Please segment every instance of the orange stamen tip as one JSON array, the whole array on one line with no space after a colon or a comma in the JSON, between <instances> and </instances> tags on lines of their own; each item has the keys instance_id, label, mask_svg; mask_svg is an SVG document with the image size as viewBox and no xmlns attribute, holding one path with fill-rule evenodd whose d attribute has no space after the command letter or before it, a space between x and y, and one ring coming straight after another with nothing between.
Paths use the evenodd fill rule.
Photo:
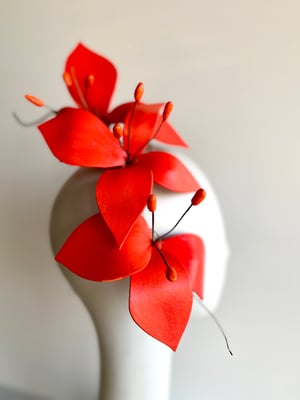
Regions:
<instances>
[{"instance_id":1,"label":"orange stamen tip","mask_svg":"<svg viewBox=\"0 0 300 400\"><path fill-rule=\"evenodd\" d=\"M95 82L95 78L94 75L91 74L89 75L85 78L85 82L84 83L86 88L87 88L91 87L94 83Z\"/></svg>"},{"instance_id":2,"label":"orange stamen tip","mask_svg":"<svg viewBox=\"0 0 300 400\"><path fill-rule=\"evenodd\" d=\"M166 103L163 111L163 121L167 120L169 117L172 111L174 106L172 102L170 101Z\"/></svg>"},{"instance_id":3,"label":"orange stamen tip","mask_svg":"<svg viewBox=\"0 0 300 400\"><path fill-rule=\"evenodd\" d=\"M73 86L71 85L73 84L72 79L70 73L66 72L64 72L63 77L65 83L67 87Z\"/></svg>"},{"instance_id":4,"label":"orange stamen tip","mask_svg":"<svg viewBox=\"0 0 300 400\"><path fill-rule=\"evenodd\" d=\"M193 206L195 206L199 204L205 199L206 195L206 193L204 189L200 188L201 189L198 189L192 198L191 202Z\"/></svg>"},{"instance_id":5,"label":"orange stamen tip","mask_svg":"<svg viewBox=\"0 0 300 400\"><path fill-rule=\"evenodd\" d=\"M41 107L45 106L44 105L43 99L42 101L41 99L31 95L26 94L28 95L25 95L25 98L30 102L36 106Z\"/></svg>"},{"instance_id":6,"label":"orange stamen tip","mask_svg":"<svg viewBox=\"0 0 300 400\"><path fill-rule=\"evenodd\" d=\"M177 273L175 269L176 268L174 268L170 266L167 268L166 275L167 279L171 282L175 282L177 279Z\"/></svg>"},{"instance_id":7,"label":"orange stamen tip","mask_svg":"<svg viewBox=\"0 0 300 400\"><path fill-rule=\"evenodd\" d=\"M134 94L134 98L136 102L139 102L141 99L143 95L144 91L144 86L142 82L140 82L136 87Z\"/></svg>"},{"instance_id":8,"label":"orange stamen tip","mask_svg":"<svg viewBox=\"0 0 300 400\"><path fill-rule=\"evenodd\" d=\"M147 203L147 207L150 212L154 212L156 209L157 202L157 198L155 194L151 194L148 196Z\"/></svg>"},{"instance_id":9,"label":"orange stamen tip","mask_svg":"<svg viewBox=\"0 0 300 400\"><path fill-rule=\"evenodd\" d=\"M120 139L123 135L123 129L121 125L119 124L115 124L113 127L113 133L116 139Z\"/></svg>"}]
</instances>

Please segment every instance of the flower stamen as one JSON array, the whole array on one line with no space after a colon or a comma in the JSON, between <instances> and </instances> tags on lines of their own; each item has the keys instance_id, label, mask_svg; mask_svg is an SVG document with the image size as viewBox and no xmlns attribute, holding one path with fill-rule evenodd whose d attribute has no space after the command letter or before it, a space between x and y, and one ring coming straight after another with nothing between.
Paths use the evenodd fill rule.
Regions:
<instances>
[{"instance_id":1,"label":"flower stamen","mask_svg":"<svg viewBox=\"0 0 300 400\"><path fill-rule=\"evenodd\" d=\"M117 123L113 127L113 133L115 138L119 140L123 137L123 129L121 125Z\"/></svg>"},{"instance_id":2,"label":"flower stamen","mask_svg":"<svg viewBox=\"0 0 300 400\"><path fill-rule=\"evenodd\" d=\"M53 114L57 114L58 112L49 106L45 104L43 100L35 96L28 94L24 96L27 101L38 107L43 107L49 110L45 115L41 117L36 120L28 122L24 122L14 111L12 115L15 119L21 126L28 127L41 124L42 123L49 118Z\"/></svg>"},{"instance_id":3,"label":"flower stamen","mask_svg":"<svg viewBox=\"0 0 300 400\"><path fill-rule=\"evenodd\" d=\"M33 104L38 107L44 107L44 105L45 105L43 100L39 98L29 94L26 94L25 97L27 100Z\"/></svg>"},{"instance_id":4,"label":"flower stamen","mask_svg":"<svg viewBox=\"0 0 300 400\"><path fill-rule=\"evenodd\" d=\"M154 218L156 208L157 200L156 196L154 194L150 194L147 201L147 206L148 210L152 213L152 228L151 226L152 234L152 243L154 243L154 236L155 216Z\"/></svg>"},{"instance_id":5,"label":"flower stamen","mask_svg":"<svg viewBox=\"0 0 300 400\"><path fill-rule=\"evenodd\" d=\"M144 84L141 82L139 82L134 92L134 96L135 102L140 102L144 93Z\"/></svg>"},{"instance_id":6,"label":"flower stamen","mask_svg":"<svg viewBox=\"0 0 300 400\"><path fill-rule=\"evenodd\" d=\"M63 78L65 83L67 87L71 87L73 84L72 79L70 74L67 71L63 73Z\"/></svg>"},{"instance_id":7,"label":"flower stamen","mask_svg":"<svg viewBox=\"0 0 300 400\"><path fill-rule=\"evenodd\" d=\"M158 127L152 136L149 140L147 144L153 139L157 136L161 129L165 121L167 120L171 113L173 109L173 103L170 101L165 104L162 116L162 119Z\"/></svg>"},{"instance_id":8,"label":"flower stamen","mask_svg":"<svg viewBox=\"0 0 300 400\"><path fill-rule=\"evenodd\" d=\"M177 279L177 273L175 268L169 265L169 264L166 258L161 250L159 246L156 245L156 241L154 246L158 252L166 267L166 278L171 282L175 282Z\"/></svg>"},{"instance_id":9,"label":"flower stamen","mask_svg":"<svg viewBox=\"0 0 300 400\"><path fill-rule=\"evenodd\" d=\"M144 86L142 82L139 82L136 87L134 93L134 101L130 116L129 123L128 123L127 142L127 153L130 154L130 149L131 131L131 127L133 119L133 118L137 104L139 103L143 95L144 91Z\"/></svg>"},{"instance_id":10,"label":"flower stamen","mask_svg":"<svg viewBox=\"0 0 300 400\"><path fill-rule=\"evenodd\" d=\"M205 190L201 188L199 188L195 193L191 200L191 203L178 220L172 228L168 231L159 237L158 239L163 239L173 232L182 220L192 207L197 205L201 203L205 198L206 194Z\"/></svg>"},{"instance_id":11,"label":"flower stamen","mask_svg":"<svg viewBox=\"0 0 300 400\"><path fill-rule=\"evenodd\" d=\"M156 135L157 136L161 129L165 121L167 120L173 109L173 103L170 101L165 104L165 105L162 116L162 119L159 125L152 136L148 139L146 143L145 143L136 150L135 155L137 155L142 149L148 145L151 140L155 139Z\"/></svg>"},{"instance_id":12,"label":"flower stamen","mask_svg":"<svg viewBox=\"0 0 300 400\"><path fill-rule=\"evenodd\" d=\"M69 69L71 70L71 74L67 80L68 82L72 82L72 84L74 84L76 90L81 103L84 109L89 110L89 108L87 102L78 82L75 71L75 69L73 66ZM66 74L65 72L64 77L65 83L66 81ZM67 82L67 86L69 86L68 84Z\"/></svg>"},{"instance_id":13,"label":"flower stamen","mask_svg":"<svg viewBox=\"0 0 300 400\"><path fill-rule=\"evenodd\" d=\"M88 75L85 79L84 83L86 90L90 88L92 85L93 87L94 81L95 83L95 79L94 75L90 74L91 75Z\"/></svg>"}]
</instances>

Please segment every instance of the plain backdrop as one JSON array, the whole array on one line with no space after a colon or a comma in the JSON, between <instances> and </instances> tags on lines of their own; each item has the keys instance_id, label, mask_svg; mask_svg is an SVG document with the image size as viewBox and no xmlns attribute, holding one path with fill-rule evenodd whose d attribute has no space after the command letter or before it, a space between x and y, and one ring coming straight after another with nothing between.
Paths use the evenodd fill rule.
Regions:
<instances>
[{"instance_id":1,"label":"plain backdrop","mask_svg":"<svg viewBox=\"0 0 300 400\"><path fill-rule=\"evenodd\" d=\"M98 369L95 332L83 306L71 290L53 261L48 238L49 215L54 198L62 183L74 172L73 168L59 163L50 153L35 127L25 129L17 125L11 116L14 110L26 121L40 116L42 112L24 101L23 94L28 92L41 97L54 108L73 104L61 79L65 58L79 41L112 60L119 69L119 78L113 104L128 100L136 83L142 80L146 87L145 102L173 100L175 107L171 121L189 144L192 157L207 174L217 192L224 214L231 254L222 301L216 313L229 337L235 356L229 357L221 336L209 318L191 321L174 359L172 382L172 400L266 400L298 400L300 396L299 248L300 94L300 2L295 0L184 0L112 0L108 1L78 0L27 1L3 0L0 6L0 203L0 386L54 400L96 400L98 384Z\"/></svg>"}]
</instances>

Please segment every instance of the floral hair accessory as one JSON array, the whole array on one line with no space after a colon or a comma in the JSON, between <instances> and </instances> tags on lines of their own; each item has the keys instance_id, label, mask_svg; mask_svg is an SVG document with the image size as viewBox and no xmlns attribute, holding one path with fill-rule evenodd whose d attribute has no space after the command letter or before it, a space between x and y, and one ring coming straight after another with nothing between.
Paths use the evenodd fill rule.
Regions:
<instances>
[{"instance_id":1,"label":"floral hair accessory","mask_svg":"<svg viewBox=\"0 0 300 400\"><path fill-rule=\"evenodd\" d=\"M116 85L117 71L110 61L79 44L67 58L63 78L69 92L78 107L66 107L56 111L44 104L43 100L31 95L25 95L26 99L38 107L45 107L49 111L44 119L37 121L38 128L52 153L62 162L76 166L102 169L95 192L99 212L81 223L69 236L55 258L74 273L85 279L101 282L130 277L129 310L134 321L146 332L175 351L189 319L192 305L192 294L196 293L199 298L203 299L204 243L200 237L189 233L173 235L174 230L190 208L202 202L205 197L205 192L191 173L179 159L169 152L149 148L150 141L156 140L167 145L187 147L186 143L168 122L173 106L172 102L148 104L143 103L144 85L140 82L134 91L133 100L109 110L111 99ZM195 192L190 205L172 229L162 235L155 234L154 221L157 197L152 193L154 183L172 192ZM151 230L142 215L146 204L152 215L152 225ZM224 335L229 350L227 339L217 320L212 316ZM31 125L23 122L15 115L16 119L23 125Z\"/></svg>"}]
</instances>

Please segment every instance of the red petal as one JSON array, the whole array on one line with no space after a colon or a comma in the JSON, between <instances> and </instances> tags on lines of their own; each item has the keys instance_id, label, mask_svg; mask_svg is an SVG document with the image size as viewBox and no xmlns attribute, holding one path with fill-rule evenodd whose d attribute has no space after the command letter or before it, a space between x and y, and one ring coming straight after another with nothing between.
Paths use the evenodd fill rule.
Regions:
<instances>
[{"instance_id":1,"label":"red petal","mask_svg":"<svg viewBox=\"0 0 300 400\"><path fill-rule=\"evenodd\" d=\"M96 192L97 202L100 210L116 241L120 247L130 231L137 218L142 212L147 202L147 199L152 190L152 184L153 180L151 170L140 165L131 165L126 167L106 171L102 174L97 185Z\"/></svg>"},{"instance_id":2,"label":"red petal","mask_svg":"<svg viewBox=\"0 0 300 400\"><path fill-rule=\"evenodd\" d=\"M134 155L141 152L155 134L155 129L157 125L157 121L162 104L147 104L137 103L134 109L130 109L125 119L124 126L124 147L130 155ZM133 103L133 108L135 103Z\"/></svg>"},{"instance_id":3,"label":"red petal","mask_svg":"<svg viewBox=\"0 0 300 400\"><path fill-rule=\"evenodd\" d=\"M177 271L177 280L171 283L166 277L166 266L157 251L154 248L151 260L147 267L135 274L131 276L130 295L130 312L135 322L145 331L153 337L167 345L175 351L178 345L189 319L192 305L192 294L190 282L187 272L180 262L170 256L167 256L167 262Z\"/></svg>"},{"instance_id":4,"label":"red petal","mask_svg":"<svg viewBox=\"0 0 300 400\"><path fill-rule=\"evenodd\" d=\"M168 153L159 151L155 151L147 153L138 156L138 159L141 164L147 167L152 170L154 182L172 191L179 192L192 192L198 190L200 185L186 167L174 156Z\"/></svg>"},{"instance_id":5,"label":"red petal","mask_svg":"<svg viewBox=\"0 0 300 400\"><path fill-rule=\"evenodd\" d=\"M52 152L59 160L68 164L89 167L110 167L123 165L126 157L125 153L121 148L119 143L103 122L90 112L81 109L65 108L60 111L56 117L44 123L38 127Z\"/></svg>"},{"instance_id":6,"label":"red petal","mask_svg":"<svg viewBox=\"0 0 300 400\"><path fill-rule=\"evenodd\" d=\"M80 90L84 97L90 111L101 117L106 115L115 86L117 77L117 72L113 64L105 58L93 52L81 44L79 44L69 56L66 62L65 71L70 75L72 82L71 86L68 85L68 89L71 95L78 105L83 108L86 108L79 95L74 78L78 83ZM88 76L94 76L94 83L86 90L85 81Z\"/></svg>"},{"instance_id":7,"label":"red petal","mask_svg":"<svg viewBox=\"0 0 300 400\"><path fill-rule=\"evenodd\" d=\"M56 256L56 261L61 263L74 273L85 279L96 281L103 281L116 280L130 275L142 269L149 261L151 254L150 239L150 235L148 227L145 221L142 217L138 218L121 250L117 246L111 233L100 214L96 214L85 221L74 230L68 238Z\"/></svg>"},{"instance_id":8,"label":"red petal","mask_svg":"<svg viewBox=\"0 0 300 400\"><path fill-rule=\"evenodd\" d=\"M193 291L203 300L204 277L205 257L205 249L203 240L195 234L181 234L165 239L162 243L162 249L164 252L164 254L169 254L180 260L188 272L191 280Z\"/></svg>"},{"instance_id":9,"label":"red petal","mask_svg":"<svg viewBox=\"0 0 300 400\"><path fill-rule=\"evenodd\" d=\"M132 111L132 109L134 102L127 102L129 103L124 103L118 106L114 109L107 115L107 119L109 123L115 123L124 122L126 116L131 109Z\"/></svg>"},{"instance_id":10,"label":"red petal","mask_svg":"<svg viewBox=\"0 0 300 400\"><path fill-rule=\"evenodd\" d=\"M166 120L162 125L158 133L155 138L157 140L167 144L179 146L187 148L188 146L174 129ZM162 117L160 117L157 122L158 127L162 120Z\"/></svg>"}]
</instances>

